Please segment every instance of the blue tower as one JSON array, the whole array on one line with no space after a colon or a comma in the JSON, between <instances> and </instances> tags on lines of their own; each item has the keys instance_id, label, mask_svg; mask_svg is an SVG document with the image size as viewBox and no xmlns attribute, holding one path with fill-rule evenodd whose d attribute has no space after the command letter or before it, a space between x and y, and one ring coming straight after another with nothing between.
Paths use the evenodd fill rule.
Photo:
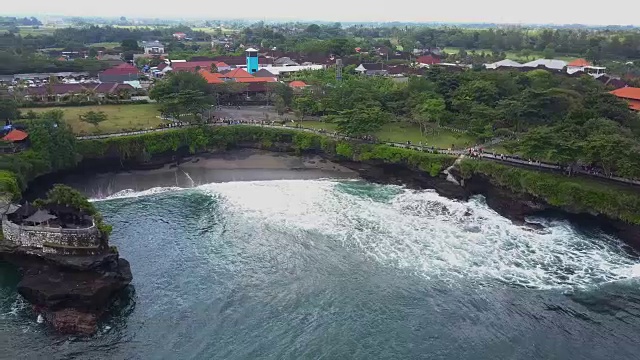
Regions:
<instances>
[{"instance_id":1,"label":"blue tower","mask_svg":"<svg viewBox=\"0 0 640 360\"><path fill-rule=\"evenodd\" d=\"M258 71L258 52L256 49L250 48L246 50L246 63L247 67L246 71L251 74L253 74Z\"/></svg>"}]
</instances>

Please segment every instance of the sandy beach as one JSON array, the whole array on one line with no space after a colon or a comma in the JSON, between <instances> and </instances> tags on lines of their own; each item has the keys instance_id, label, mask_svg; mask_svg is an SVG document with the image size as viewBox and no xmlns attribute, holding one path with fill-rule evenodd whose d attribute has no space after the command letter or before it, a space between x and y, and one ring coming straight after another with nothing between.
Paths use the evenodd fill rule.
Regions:
<instances>
[{"instance_id":1,"label":"sandy beach","mask_svg":"<svg viewBox=\"0 0 640 360\"><path fill-rule=\"evenodd\" d=\"M178 187L187 188L209 183L237 181L258 181L292 179L349 178L357 178L359 174L349 169L316 156L294 156L286 154L250 149L240 149L217 154L205 154L187 159L178 165L167 165L162 168L153 170L139 170L99 174L89 178L85 176L71 175L61 181L78 189L91 198L102 198L124 190L141 191L159 187Z\"/></svg>"}]
</instances>

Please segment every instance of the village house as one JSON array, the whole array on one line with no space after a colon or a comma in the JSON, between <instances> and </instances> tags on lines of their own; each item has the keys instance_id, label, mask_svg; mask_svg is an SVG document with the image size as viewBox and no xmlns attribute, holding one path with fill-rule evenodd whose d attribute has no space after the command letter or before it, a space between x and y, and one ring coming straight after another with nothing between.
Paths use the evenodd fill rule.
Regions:
<instances>
[{"instance_id":1,"label":"village house","mask_svg":"<svg viewBox=\"0 0 640 360\"><path fill-rule=\"evenodd\" d=\"M567 73L570 74L579 73L579 72L590 75L596 77L605 73L606 67L593 66L592 64L585 59L581 58L572 61L567 64Z\"/></svg>"},{"instance_id":2,"label":"village house","mask_svg":"<svg viewBox=\"0 0 640 360\"><path fill-rule=\"evenodd\" d=\"M635 111L640 111L640 88L632 87L623 87L610 92L612 94L622 99L626 100L629 104L629 108Z\"/></svg>"},{"instance_id":3,"label":"village house","mask_svg":"<svg viewBox=\"0 0 640 360\"><path fill-rule=\"evenodd\" d=\"M144 54L149 55L160 55L165 54L165 46L161 43L159 41L155 40L156 41L143 41L140 46L144 49Z\"/></svg>"},{"instance_id":4,"label":"village house","mask_svg":"<svg viewBox=\"0 0 640 360\"><path fill-rule=\"evenodd\" d=\"M100 99L104 99L108 97L115 97L129 99L135 88L128 84L110 82L112 83L86 84L50 84L45 86L33 87L27 88L24 97L26 100L47 102L48 101L54 101L58 102L73 98L88 101L93 98Z\"/></svg>"},{"instance_id":5,"label":"village house","mask_svg":"<svg viewBox=\"0 0 640 360\"><path fill-rule=\"evenodd\" d=\"M141 74L138 68L128 63L122 63L122 64L106 70L100 73L98 77L101 82L117 82L134 81L140 79Z\"/></svg>"},{"instance_id":6,"label":"village house","mask_svg":"<svg viewBox=\"0 0 640 360\"><path fill-rule=\"evenodd\" d=\"M291 82L287 85L291 88L292 88L295 93L300 93L304 91L304 89L308 88L310 86L304 82L299 80L296 80Z\"/></svg>"},{"instance_id":7,"label":"village house","mask_svg":"<svg viewBox=\"0 0 640 360\"><path fill-rule=\"evenodd\" d=\"M275 80L277 80L277 79L276 75L272 73L268 70L266 68L262 68L252 75L257 78L271 78Z\"/></svg>"},{"instance_id":8,"label":"village house","mask_svg":"<svg viewBox=\"0 0 640 360\"><path fill-rule=\"evenodd\" d=\"M177 40L179 41L186 40L184 39L188 36L183 32L178 32L171 35Z\"/></svg>"},{"instance_id":9,"label":"village house","mask_svg":"<svg viewBox=\"0 0 640 360\"><path fill-rule=\"evenodd\" d=\"M430 55L425 55L421 56L416 59L416 63L421 67L426 67L431 66L435 64L437 64L441 62L440 58L432 54L428 54Z\"/></svg>"},{"instance_id":10,"label":"village house","mask_svg":"<svg viewBox=\"0 0 640 360\"><path fill-rule=\"evenodd\" d=\"M356 67L355 71L361 74L370 75L370 76L375 75L384 76L388 74L387 66L382 63L363 63Z\"/></svg>"},{"instance_id":11,"label":"village house","mask_svg":"<svg viewBox=\"0 0 640 360\"><path fill-rule=\"evenodd\" d=\"M232 68L227 64L220 61L214 61L209 60L205 61L188 61L184 62L172 61L169 65L164 67L161 69L163 72L172 71L178 72L182 71L195 72L202 69L210 70L212 65L215 65L218 71L230 70Z\"/></svg>"},{"instance_id":12,"label":"village house","mask_svg":"<svg viewBox=\"0 0 640 360\"><path fill-rule=\"evenodd\" d=\"M485 68L494 70L499 69L515 69L522 68L523 66L524 65L513 60L507 59L506 59L496 62L488 64L484 64Z\"/></svg>"}]
</instances>

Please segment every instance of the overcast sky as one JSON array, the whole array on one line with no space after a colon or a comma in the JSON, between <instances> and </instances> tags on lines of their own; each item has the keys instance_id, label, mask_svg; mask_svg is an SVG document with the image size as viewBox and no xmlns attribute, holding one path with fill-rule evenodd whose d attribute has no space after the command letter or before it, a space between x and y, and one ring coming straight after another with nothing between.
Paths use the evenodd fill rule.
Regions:
<instances>
[{"instance_id":1,"label":"overcast sky","mask_svg":"<svg viewBox=\"0 0 640 360\"><path fill-rule=\"evenodd\" d=\"M216 19L227 18L238 18L278 20L375 21L457 22L510 23L550 23L563 24L572 23L591 24L640 25L640 0L579 1L559 0L446 0L427 2L423 0L307 0L272 2L261 0L247 0L235 2L224 2L208 0L157 1L115 0L100 1L74 0L5 0L0 8L0 14L52 14L74 16L112 16L172 18L191 17Z\"/></svg>"}]
</instances>

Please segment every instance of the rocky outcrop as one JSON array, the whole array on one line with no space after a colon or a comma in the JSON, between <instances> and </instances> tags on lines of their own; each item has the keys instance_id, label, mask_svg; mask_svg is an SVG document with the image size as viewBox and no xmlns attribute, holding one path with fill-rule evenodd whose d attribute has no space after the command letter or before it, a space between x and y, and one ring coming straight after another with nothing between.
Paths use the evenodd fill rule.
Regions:
<instances>
[{"instance_id":1,"label":"rocky outcrop","mask_svg":"<svg viewBox=\"0 0 640 360\"><path fill-rule=\"evenodd\" d=\"M640 226L613 219L600 214L594 214L582 212L571 207L558 207L548 204L545 200L526 194L515 192L509 189L493 184L489 178L481 174L475 174L470 178L464 179L455 167L450 172L460 183L468 195L484 195L487 205L501 215L516 222L523 222L526 216L554 213L562 216L574 222L598 226L605 231L616 236L633 248L640 251Z\"/></svg>"},{"instance_id":2,"label":"rocky outcrop","mask_svg":"<svg viewBox=\"0 0 640 360\"><path fill-rule=\"evenodd\" d=\"M435 189L438 194L445 197L462 200L466 200L470 195L468 190L458 185L447 180L447 176L443 174L433 177L422 171L413 170L402 164L391 164L378 161L365 161L361 162L345 161L339 158L331 158L331 160L356 172L365 180L372 182L384 184L393 184L406 186L413 189Z\"/></svg>"},{"instance_id":3,"label":"rocky outcrop","mask_svg":"<svg viewBox=\"0 0 640 360\"><path fill-rule=\"evenodd\" d=\"M0 259L18 266L23 276L17 288L18 292L33 305L35 311L40 314L60 333L92 335L97 329L97 323L99 318L109 306L114 295L127 286L133 279L128 261L113 253L90 256L66 256L47 254L0 242Z\"/></svg>"}]
</instances>

